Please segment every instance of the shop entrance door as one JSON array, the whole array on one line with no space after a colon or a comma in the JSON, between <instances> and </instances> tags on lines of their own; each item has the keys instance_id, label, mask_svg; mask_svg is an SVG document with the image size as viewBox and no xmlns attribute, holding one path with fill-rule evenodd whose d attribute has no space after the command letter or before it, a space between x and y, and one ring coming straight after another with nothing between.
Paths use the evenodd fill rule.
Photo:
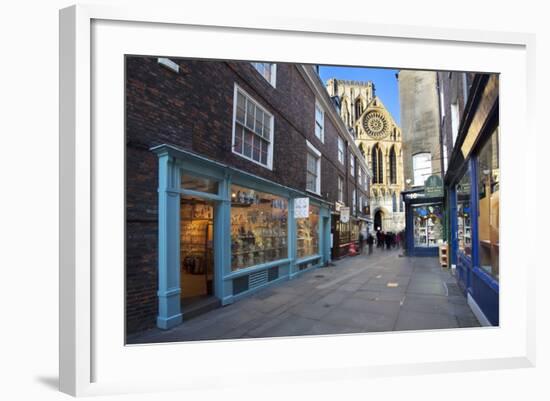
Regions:
<instances>
[{"instance_id":1,"label":"shop entrance door","mask_svg":"<svg viewBox=\"0 0 550 401\"><path fill-rule=\"evenodd\" d=\"M194 197L182 196L180 207L180 278L182 314L185 320L219 306L219 300L214 297L214 235L213 231L214 225L214 203Z\"/></svg>"}]
</instances>

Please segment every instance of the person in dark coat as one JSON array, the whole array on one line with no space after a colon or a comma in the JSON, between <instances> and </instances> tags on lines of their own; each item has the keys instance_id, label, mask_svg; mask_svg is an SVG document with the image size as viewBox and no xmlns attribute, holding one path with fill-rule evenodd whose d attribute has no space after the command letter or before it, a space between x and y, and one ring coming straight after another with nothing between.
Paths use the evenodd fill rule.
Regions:
<instances>
[{"instance_id":1,"label":"person in dark coat","mask_svg":"<svg viewBox=\"0 0 550 401\"><path fill-rule=\"evenodd\" d=\"M392 236L391 233L386 233L385 236L385 240L386 248L387 250L391 249L392 240Z\"/></svg>"},{"instance_id":2,"label":"person in dark coat","mask_svg":"<svg viewBox=\"0 0 550 401\"><path fill-rule=\"evenodd\" d=\"M369 255L372 254L373 249L374 237L369 233L367 237L368 252Z\"/></svg>"}]
</instances>

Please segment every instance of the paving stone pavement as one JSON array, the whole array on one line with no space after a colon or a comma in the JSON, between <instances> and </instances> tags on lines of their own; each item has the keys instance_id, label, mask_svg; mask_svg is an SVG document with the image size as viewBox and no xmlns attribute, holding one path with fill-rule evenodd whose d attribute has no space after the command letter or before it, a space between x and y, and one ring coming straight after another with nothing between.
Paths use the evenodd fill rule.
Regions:
<instances>
[{"instance_id":1,"label":"paving stone pavement","mask_svg":"<svg viewBox=\"0 0 550 401\"><path fill-rule=\"evenodd\" d=\"M459 328L480 326L463 295L456 291L456 281L449 271L439 266L437 258L419 257L401 257L396 249L389 251L376 249L372 255L361 255L336 261L333 266L315 269L304 273L299 277L260 291L256 294L192 319L170 330L152 329L127 338L128 344L269 337L373 332Z\"/></svg>"}]
</instances>

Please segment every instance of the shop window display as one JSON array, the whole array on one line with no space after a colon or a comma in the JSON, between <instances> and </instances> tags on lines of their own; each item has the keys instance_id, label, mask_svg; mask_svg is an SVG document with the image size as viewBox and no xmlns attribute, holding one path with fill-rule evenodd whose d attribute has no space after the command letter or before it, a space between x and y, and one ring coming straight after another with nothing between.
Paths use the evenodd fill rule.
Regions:
<instances>
[{"instance_id":1,"label":"shop window display","mask_svg":"<svg viewBox=\"0 0 550 401\"><path fill-rule=\"evenodd\" d=\"M443 210L441 204L432 204L413 207L414 231L414 243L416 247L436 247L440 240L443 240L443 225L442 221L443 217Z\"/></svg>"},{"instance_id":2,"label":"shop window display","mask_svg":"<svg viewBox=\"0 0 550 401\"><path fill-rule=\"evenodd\" d=\"M296 219L297 229L297 258L301 258L318 254L319 252L319 207L309 205L309 218L304 218Z\"/></svg>"},{"instance_id":3,"label":"shop window display","mask_svg":"<svg viewBox=\"0 0 550 401\"><path fill-rule=\"evenodd\" d=\"M234 185L231 194L231 225L232 257L231 267L233 271L269 262L287 258L288 254L287 234L288 222L288 204L287 199L270 194Z\"/></svg>"},{"instance_id":4,"label":"shop window display","mask_svg":"<svg viewBox=\"0 0 550 401\"><path fill-rule=\"evenodd\" d=\"M500 179L499 160L499 152L498 148L499 140L499 132L498 127L483 147L478 158L478 180L479 202L478 234L479 238L479 263L481 268L498 280L499 276L499 183Z\"/></svg>"},{"instance_id":5,"label":"shop window display","mask_svg":"<svg viewBox=\"0 0 550 401\"><path fill-rule=\"evenodd\" d=\"M471 220L471 213L470 198L471 190L470 169L468 168L457 185L456 187L457 201L457 232L458 246L460 251L464 252L464 255L471 256L472 239Z\"/></svg>"}]
</instances>

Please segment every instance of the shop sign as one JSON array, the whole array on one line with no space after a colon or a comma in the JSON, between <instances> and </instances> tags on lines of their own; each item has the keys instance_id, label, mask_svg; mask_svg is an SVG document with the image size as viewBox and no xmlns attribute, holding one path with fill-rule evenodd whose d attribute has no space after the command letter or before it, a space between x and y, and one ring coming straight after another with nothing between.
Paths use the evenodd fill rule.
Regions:
<instances>
[{"instance_id":1,"label":"shop sign","mask_svg":"<svg viewBox=\"0 0 550 401\"><path fill-rule=\"evenodd\" d=\"M294 201L294 216L296 219L303 218L308 218L309 216L309 199L310 198L307 197L303 198L295 198Z\"/></svg>"},{"instance_id":2,"label":"shop sign","mask_svg":"<svg viewBox=\"0 0 550 401\"><path fill-rule=\"evenodd\" d=\"M336 201L335 204L335 211L338 212L340 211L341 207L345 206L344 205L342 202Z\"/></svg>"},{"instance_id":3,"label":"shop sign","mask_svg":"<svg viewBox=\"0 0 550 401\"><path fill-rule=\"evenodd\" d=\"M350 218L350 208L348 207L342 207L340 210L340 221L343 223L348 223Z\"/></svg>"},{"instance_id":4,"label":"shop sign","mask_svg":"<svg viewBox=\"0 0 550 401\"><path fill-rule=\"evenodd\" d=\"M424 193L426 197L439 197L443 196L443 181L439 175L432 175L425 180Z\"/></svg>"}]
</instances>

